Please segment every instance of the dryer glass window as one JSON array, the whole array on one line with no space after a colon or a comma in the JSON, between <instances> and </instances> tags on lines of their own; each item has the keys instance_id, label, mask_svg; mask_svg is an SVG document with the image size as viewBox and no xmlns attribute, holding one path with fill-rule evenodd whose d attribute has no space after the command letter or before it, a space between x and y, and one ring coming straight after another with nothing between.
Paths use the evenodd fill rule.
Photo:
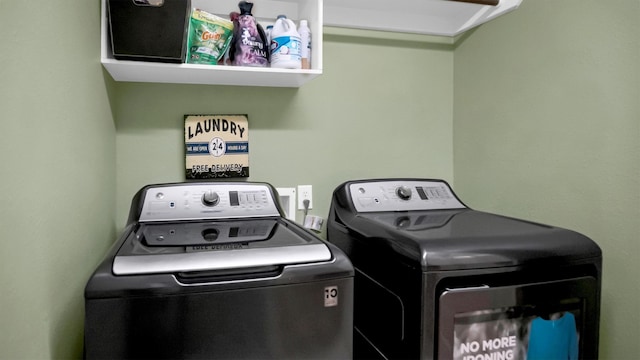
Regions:
<instances>
[{"instance_id":1,"label":"dryer glass window","mask_svg":"<svg viewBox=\"0 0 640 360\"><path fill-rule=\"evenodd\" d=\"M597 321L594 316L597 312L597 285L595 279L591 277L580 278L524 285L446 290L440 296L438 359L471 360L524 360L597 358L596 344L598 336Z\"/></svg>"}]
</instances>

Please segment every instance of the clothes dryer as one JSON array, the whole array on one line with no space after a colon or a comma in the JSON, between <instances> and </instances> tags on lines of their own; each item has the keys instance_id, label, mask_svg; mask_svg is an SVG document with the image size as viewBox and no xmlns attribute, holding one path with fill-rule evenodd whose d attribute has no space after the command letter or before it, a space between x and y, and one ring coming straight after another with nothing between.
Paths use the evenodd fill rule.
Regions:
<instances>
[{"instance_id":1,"label":"clothes dryer","mask_svg":"<svg viewBox=\"0 0 640 360\"><path fill-rule=\"evenodd\" d=\"M599 246L586 236L570 230L470 209L461 202L446 181L426 179L376 179L345 182L334 190L327 226L327 239L346 252L356 269L354 319L354 357L372 359L512 360L517 359L597 359L602 255Z\"/></svg>"},{"instance_id":2,"label":"clothes dryer","mask_svg":"<svg viewBox=\"0 0 640 360\"><path fill-rule=\"evenodd\" d=\"M346 359L352 358L352 337L353 267L342 251L283 217L274 187L264 183L182 183L146 186L133 199L128 223L122 235L88 281L85 291L85 357L89 359L121 359L142 358L165 359Z\"/></svg>"}]
</instances>

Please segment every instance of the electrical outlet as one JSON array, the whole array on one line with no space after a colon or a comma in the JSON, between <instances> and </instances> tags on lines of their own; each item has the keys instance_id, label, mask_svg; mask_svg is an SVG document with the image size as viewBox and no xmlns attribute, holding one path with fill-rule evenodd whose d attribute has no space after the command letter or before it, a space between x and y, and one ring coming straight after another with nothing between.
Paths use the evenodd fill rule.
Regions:
<instances>
[{"instance_id":1,"label":"electrical outlet","mask_svg":"<svg viewBox=\"0 0 640 360\"><path fill-rule=\"evenodd\" d=\"M305 209L303 201L306 200L304 199L309 200L309 207L307 208L311 209L313 204L312 201L312 185L298 185L298 191L297 195L298 199L298 208L299 210L303 210Z\"/></svg>"}]
</instances>

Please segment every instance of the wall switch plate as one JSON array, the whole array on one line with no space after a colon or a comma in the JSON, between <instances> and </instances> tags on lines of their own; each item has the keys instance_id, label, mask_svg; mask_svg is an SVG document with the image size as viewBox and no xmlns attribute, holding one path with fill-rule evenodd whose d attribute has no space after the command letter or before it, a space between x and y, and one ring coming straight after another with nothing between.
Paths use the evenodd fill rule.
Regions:
<instances>
[{"instance_id":1,"label":"wall switch plate","mask_svg":"<svg viewBox=\"0 0 640 360\"><path fill-rule=\"evenodd\" d=\"M304 199L309 200L309 205L308 209L312 209L313 202L312 201L312 185L298 185L298 195L297 193L298 201L298 208L299 210L303 210L305 209L304 204Z\"/></svg>"}]
</instances>

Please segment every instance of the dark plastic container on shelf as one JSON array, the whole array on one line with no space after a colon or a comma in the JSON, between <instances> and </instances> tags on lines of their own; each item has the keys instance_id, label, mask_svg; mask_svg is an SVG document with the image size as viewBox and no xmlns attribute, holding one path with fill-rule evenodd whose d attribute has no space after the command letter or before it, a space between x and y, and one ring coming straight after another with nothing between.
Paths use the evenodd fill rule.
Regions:
<instances>
[{"instance_id":1,"label":"dark plastic container on shelf","mask_svg":"<svg viewBox=\"0 0 640 360\"><path fill-rule=\"evenodd\" d=\"M184 62L184 58L186 46L186 35L188 28L191 5L191 0L108 0L108 19L112 53L114 58L120 60L154 61L158 62L179 63Z\"/></svg>"}]
</instances>

